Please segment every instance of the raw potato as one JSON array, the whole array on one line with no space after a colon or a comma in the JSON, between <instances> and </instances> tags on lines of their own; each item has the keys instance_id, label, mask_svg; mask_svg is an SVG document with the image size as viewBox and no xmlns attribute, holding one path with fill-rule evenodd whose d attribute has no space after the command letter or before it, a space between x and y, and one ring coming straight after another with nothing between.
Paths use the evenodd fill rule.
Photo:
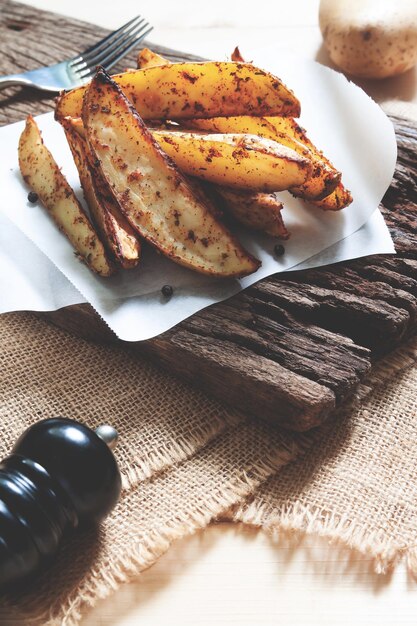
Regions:
<instances>
[{"instance_id":1,"label":"raw potato","mask_svg":"<svg viewBox=\"0 0 417 626\"><path fill-rule=\"evenodd\" d=\"M164 150L186 174L198 177L208 181L227 186L258 191L279 191L301 184L311 175L312 169L310 160L298 154L294 151L273 141L253 135L235 134L202 134L161 130L153 132L153 136Z\"/></svg>"},{"instance_id":2,"label":"raw potato","mask_svg":"<svg viewBox=\"0 0 417 626\"><path fill-rule=\"evenodd\" d=\"M82 188L93 220L103 240L110 252L124 269L134 268L139 263L141 249L139 240L131 227L120 212L109 190L105 186L97 167L88 158L88 146L83 136L84 132L79 132L81 120L73 120L69 117L61 121L78 171Z\"/></svg>"},{"instance_id":3,"label":"raw potato","mask_svg":"<svg viewBox=\"0 0 417 626\"><path fill-rule=\"evenodd\" d=\"M303 130L298 125L293 118L281 117L272 117L234 116L232 117L220 117L216 118L187 120L180 125L216 133L249 133L270 139L290 148L311 161L312 167L312 172L302 185L290 188L292 194L308 200L318 200L330 194L336 188L342 176L323 155L307 139ZM281 124L280 120L286 122Z\"/></svg>"},{"instance_id":4,"label":"raw potato","mask_svg":"<svg viewBox=\"0 0 417 626\"><path fill-rule=\"evenodd\" d=\"M99 69L86 94L82 115L89 145L94 157L100 161L99 170L109 185L116 200L134 229L173 261L200 272L216 276L244 276L257 270L260 265L212 214L206 204L196 197L186 180L160 148L138 114L115 82L103 71Z\"/></svg>"},{"instance_id":5,"label":"raw potato","mask_svg":"<svg viewBox=\"0 0 417 626\"><path fill-rule=\"evenodd\" d=\"M276 77L249 64L226 62L213 62L170 64L126 72L113 78L144 119L180 119L196 117L208 117L249 114L254 115L290 115L298 118L300 111L300 103L292 92ZM56 113L57 117L81 117L82 99L88 86L83 86L58 97Z\"/></svg>"},{"instance_id":6,"label":"raw potato","mask_svg":"<svg viewBox=\"0 0 417 626\"><path fill-rule=\"evenodd\" d=\"M216 186L216 191L223 201L222 205L226 213L230 213L236 221L252 229L260 231L272 236L282 239L289 239L289 233L285 227L281 213L283 206L281 202L279 202L274 194L255 193L254 194L243 191L227 189L227 188Z\"/></svg>"},{"instance_id":7,"label":"raw potato","mask_svg":"<svg viewBox=\"0 0 417 626\"><path fill-rule=\"evenodd\" d=\"M333 62L345 72L359 77L379 79L403 73L412 67L417 63L417 0L347 0L321 0L319 15L320 26L325 45Z\"/></svg>"},{"instance_id":8,"label":"raw potato","mask_svg":"<svg viewBox=\"0 0 417 626\"><path fill-rule=\"evenodd\" d=\"M30 115L27 119L25 128L20 138L18 152L20 170L25 181L29 186L39 197L57 224L59 228L67 237L77 252L90 268L102 276L108 276L115 272L107 256L103 245L71 188L49 151L44 144L38 127L34 119Z\"/></svg>"}]
</instances>

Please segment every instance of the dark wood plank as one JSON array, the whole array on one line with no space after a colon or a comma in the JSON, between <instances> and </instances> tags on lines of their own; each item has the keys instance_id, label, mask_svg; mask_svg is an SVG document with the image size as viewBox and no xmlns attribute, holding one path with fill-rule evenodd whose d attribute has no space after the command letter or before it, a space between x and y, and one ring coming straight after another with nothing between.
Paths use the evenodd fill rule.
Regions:
<instances>
[{"instance_id":1,"label":"dark wood plank","mask_svg":"<svg viewBox=\"0 0 417 626\"><path fill-rule=\"evenodd\" d=\"M58 62L77 54L108 33L106 29L77 20L8 0L0 0L0 70L2 74L17 73ZM0 125L7 124L24 119L29 114L38 115L52 109L54 105L54 98L34 90L16 88L12 87L0 92ZM146 44L173 61L200 58L158 46L154 46L147 41ZM136 55L141 47L136 48L111 70L115 73L129 67L136 67ZM121 27L115 11L115 28Z\"/></svg>"},{"instance_id":2,"label":"dark wood plank","mask_svg":"<svg viewBox=\"0 0 417 626\"><path fill-rule=\"evenodd\" d=\"M394 180L381 206L399 255L370 257L319 269L277 275L262 281L227 302L212 306L151 341L126 345L126 349L147 355L159 364L238 409L269 419L277 419L290 428L305 430L320 423L338 406L350 396L375 359L394 347L415 331L417 315L417 160L415 153L417 127L406 120L394 119L399 146L399 158ZM41 63L52 63L77 52L105 34L104 29L8 1L3 3L0 21L0 66L3 73L32 68ZM88 305L79 305L41 316L70 331L92 340L116 342L116 338ZM1 95L0 124L24 119L29 112L36 114L52 108L53 100L28 91L9 90ZM174 60L191 57L155 46L156 50ZM120 69L134 63L136 52L121 63Z\"/></svg>"}]
</instances>

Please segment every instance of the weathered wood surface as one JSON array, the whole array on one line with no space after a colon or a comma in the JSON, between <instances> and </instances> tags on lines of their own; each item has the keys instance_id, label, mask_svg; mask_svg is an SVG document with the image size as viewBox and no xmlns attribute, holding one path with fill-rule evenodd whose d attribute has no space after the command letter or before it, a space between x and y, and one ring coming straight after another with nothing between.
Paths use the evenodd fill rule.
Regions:
<instances>
[{"instance_id":1,"label":"weathered wood surface","mask_svg":"<svg viewBox=\"0 0 417 626\"><path fill-rule=\"evenodd\" d=\"M129 349L145 354L166 368L233 406L261 417L280 420L289 427L304 430L321 422L350 395L376 358L398 345L416 330L417 306L417 157L415 151L417 127L406 120L394 119L399 147L399 157L395 178L382 203L383 212L394 239L398 255L370 257L320 269L278 275L264 280L231 299L200 312L168 332L150 341L128 345ZM0 20L0 69L2 73L33 68L42 63L52 63L77 52L93 42L106 31L97 27L11 2L3 2ZM118 341L87 304L41 315L68 330L93 340ZM37 114L51 108L53 100L35 93L10 89L0 95L0 123L8 123L22 119L29 113ZM175 60L187 56L158 47L154 48ZM121 64L119 70L134 62L134 53Z\"/></svg>"},{"instance_id":2,"label":"weathered wood surface","mask_svg":"<svg viewBox=\"0 0 417 626\"><path fill-rule=\"evenodd\" d=\"M103 28L47 11L41 11L33 7L7 0L0 0L0 74L10 74L31 70L43 65L49 65L74 56L94 43L108 32ZM52 109L54 105L53 98L36 90L9 88L0 92L0 124L7 124L24 119L29 114L38 115ZM115 73L136 65L136 56L140 46L120 61L111 71ZM160 46L151 46L173 61L195 58L183 53L176 52ZM115 10L115 28L121 26ZM151 45L147 39L146 45Z\"/></svg>"}]
</instances>

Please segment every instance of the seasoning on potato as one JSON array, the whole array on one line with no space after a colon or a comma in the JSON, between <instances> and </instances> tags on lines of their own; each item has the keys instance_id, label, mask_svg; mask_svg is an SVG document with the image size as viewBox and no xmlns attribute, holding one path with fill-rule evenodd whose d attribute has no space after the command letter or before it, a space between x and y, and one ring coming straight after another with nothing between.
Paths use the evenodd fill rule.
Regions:
<instances>
[{"instance_id":1,"label":"seasoning on potato","mask_svg":"<svg viewBox=\"0 0 417 626\"><path fill-rule=\"evenodd\" d=\"M20 137L18 149L19 167L24 180L46 208L58 227L67 237L73 246L78 256L95 272L103 277L112 275L114 268L109 258L99 237L84 210L50 152L44 144L39 128L32 116L28 116L25 127Z\"/></svg>"},{"instance_id":2,"label":"seasoning on potato","mask_svg":"<svg viewBox=\"0 0 417 626\"><path fill-rule=\"evenodd\" d=\"M88 209L86 214L52 156L43 144L35 122L29 117L19 145L19 160L23 177L70 240L76 251L95 272L107 277L116 269L124 270L140 266L142 239L175 262L195 271L217 277L242 277L257 271L261 263L244 248L234 233L237 224L282 240L291 236L283 222L281 197L275 192L286 190L323 210L341 210L353 200L341 181L341 174L313 143L295 118L300 115L300 103L291 90L277 77L244 61L234 53L232 62L174 63L146 49L139 55L138 62L142 69L127 71L112 78L100 67L90 84L59 96L54 117L63 127L76 164ZM166 299L172 295L172 286L166 284L161 290ZM284 248L280 244L274 248L276 257L284 253Z\"/></svg>"}]
</instances>

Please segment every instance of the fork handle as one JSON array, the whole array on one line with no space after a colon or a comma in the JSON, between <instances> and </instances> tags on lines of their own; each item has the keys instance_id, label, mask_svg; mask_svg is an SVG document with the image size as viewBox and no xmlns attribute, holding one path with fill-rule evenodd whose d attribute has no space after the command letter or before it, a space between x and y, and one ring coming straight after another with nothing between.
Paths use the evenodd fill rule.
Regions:
<instances>
[{"instance_id":1,"label":"fork handle","mask_svg":"<svg viewBox=\"0 0 417 626\"><path fill-rule=\"evenodd\" d=\"M10 86L19 85L28 86L33 85L32 81L23 75L21 74L11 74L13 75L0 76L0 90Z\"/></svg>"}]
</instances>

